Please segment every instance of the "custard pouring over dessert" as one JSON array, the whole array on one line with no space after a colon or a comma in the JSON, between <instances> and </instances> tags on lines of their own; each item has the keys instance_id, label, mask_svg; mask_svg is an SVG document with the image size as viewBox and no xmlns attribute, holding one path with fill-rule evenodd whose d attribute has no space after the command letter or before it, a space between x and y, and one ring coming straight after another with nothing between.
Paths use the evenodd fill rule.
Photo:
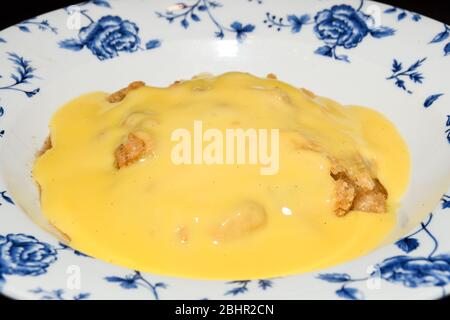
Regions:
<instances>
[{"instance_id":1,"label":"custard pouring over dessert","mask_svg":"<svg viewBox=\"0 0 450 320\"><path fill-rule=\"evenodd\" d=\"M150 87L138 81L113 94L95 92L78 97L58 110L51 120L49 138L34 165L33 176L40 189L42 210L48 221L64 234L72 247L94 257L137 270L161 274L204 279L251 279L273 277L325 268L368 253L380 244L396 223L396 212L409 179L410 161L407 146L392 123L379 113L368 108L341 105L336 102L280 81L273 75L262 78L243 73L233 72L218 76L202 75L187 81L178 81L166 88ZM183 141L174 141L173 132L179 128L192 129L196 121L201 121L203 131L211 129L224 133L230 129L278 130L278 149L270 148L266 151L277 152L279 166L273 174L261 174L261 166L246 162L178 163L173 161L174 146ZM203 142L203 147L212 149L211 140ZM216 141L214 146L216 153L218 146L224 145Z\"/></svg>"}]
</instances>

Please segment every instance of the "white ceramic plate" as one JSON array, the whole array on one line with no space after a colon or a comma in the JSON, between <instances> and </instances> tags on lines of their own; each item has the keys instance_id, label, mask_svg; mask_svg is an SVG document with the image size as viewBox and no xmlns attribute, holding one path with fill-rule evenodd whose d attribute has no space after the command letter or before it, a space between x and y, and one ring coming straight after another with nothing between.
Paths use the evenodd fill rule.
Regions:
<instances>
[{"instance_id":1,"label":"white ceramic plate","mask_svg":"<svg viewBox=\"0 0 450 320\"><path fill-rule=\"evenodd\" d=\"M450 291L450 191L450 94L449 90L450 58L449 27L420 15L368 1L334 0L281 1L277 0L192 0L182 4L172 0L136 0L118 1L94 0L75 7L58 10L8 28L0 33L0 244L0 290L8 296L25 299L206 299L242 298L249 299L315 299L439 298ZM94 90L112 91L138 79L153 85L168 85L175 79L186 78L203 71L219 74L232 69L262 75L273 72L281 79L343 102L373 107L387 115L397 126L409 146L413 162L411 182L398 214L398 226L383 246L371 254L327 270L275 279L243 280L229 282L188 280L141 273L116 266L88 257L63 245L50 233L37 225L41 223L37 192L30 176L32 162L46 135L50 116L63 103L82 93Z\"/></svg>"}]
</instances>

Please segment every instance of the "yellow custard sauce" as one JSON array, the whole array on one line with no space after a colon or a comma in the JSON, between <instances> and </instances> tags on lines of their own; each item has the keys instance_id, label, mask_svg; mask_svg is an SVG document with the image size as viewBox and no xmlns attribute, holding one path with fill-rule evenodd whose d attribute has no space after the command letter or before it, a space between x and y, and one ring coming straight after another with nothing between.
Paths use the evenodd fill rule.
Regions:
<instances>
[{"instance_id":1,"label":"yellow custard sauce","mask_svg":"<svg viewBox=\"0 0 450 320\"><path fill-rule=\"evenodd\" d=\"M78 97L61 108L53 115L50 125L52 147L36 159L32 174L41 189L41 208L48 221L69 238L71 246L91 256L137 270L175 276L208 279L251 279L272 277L325 268L368 253L380 244L396 223L396 211L409 179L410 161L407 146L391 122L378 112L362 107L345 107L329 99L319 97L272 78L259 78L248 74L233 72L216 77L206 76L178 83L167 88L144 86L128 92L122 101L112 103L107 101L108 94L97 92ZM177 142L171 139L174 129L185 128L193 133L195 121L202 121L203 130L214 128L224 133L229 128L279 129L279 166L275 174L261 175L261 164L175 164L172 157L173 149ZM351 211L340 217L334 213L336 182L330 174L334 160L352 170L353 158L363 158L373 176L377 177L387 191L386 213ZM145 157L122 168L116 166L115 152L131 132L143 133L151 138L151 149ZM202 141L203 149L209 141Z\"/></svg>"}]
</instances>

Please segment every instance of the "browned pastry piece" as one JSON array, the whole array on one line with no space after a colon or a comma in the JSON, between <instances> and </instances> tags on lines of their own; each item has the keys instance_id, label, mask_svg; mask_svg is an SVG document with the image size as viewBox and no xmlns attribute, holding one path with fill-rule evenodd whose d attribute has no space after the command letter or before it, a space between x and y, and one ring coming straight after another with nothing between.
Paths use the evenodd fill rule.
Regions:
<instances>
[{"instance_id":1,"label":"browned pastry piece","mask_svg":"<svg viewBox=\"0 0 450 320\"><path fill-rule=\"evenodd\" d=\"M150 154L152 146L151 140L142 138L134 133L128 133L127 140L118 147L115 152L116 166L119 170L120 169L127 166L145 157Z\"/></svg>"},{"instance_id":2,"label":"browned pastry piece","mask_svg":"<svg viewBox=\"0 0 450 320\"><path fill-rule=\"evenodd\" d=\"M335 178L336 182L335 183L335 214L338 216L343 216L348 213L351 209L356 195L356 191L354 185L348 177L344 175Z\"/></svg>"},{"instance_id":3,"label":"browned pastry piece","mask_svg":"<svg viewBox=\"0 0 450 320\"><path fill-rule=\"evenodd\" d=\"M113 93L106 98L108 102L113 103L119 102L123 100L130 91L137 89L143 86L145 86L145 83L141 81L134 81L129 84L126 88L123 88Z\"/></svg>"},{"instance_id":4,"label":"browned pastry piece","mask_svg":"<svg viewBox=\"0 0 450 320\"><path fill-rule=\"evenodd\" d=\"M387 191L384 186L380 183L378 179L374 179L375 183L375 187L371 190L367 191L368 190L360 190L357 192L353 202L352 209L367 212L372 212L381 213L386 212L386 202L388 195Z\"/></svg>"},{"instance_id":5,"label":"browned pastry piece","mask_svg":"<svg viewBox=\"0 0 450 320\"><path fill-rule=\"evenodd\" d=\"M355 210L367 212L381 213L386 212L386 201L388 196L388 192L378 179L372 179L371 183L367 183L367 176L362 179L352 179L345 171L334 172L334 174L332 169L331 175L335 181L335 212L337 216L343 216L351 210Z\"/></svg>"}]
</instances>

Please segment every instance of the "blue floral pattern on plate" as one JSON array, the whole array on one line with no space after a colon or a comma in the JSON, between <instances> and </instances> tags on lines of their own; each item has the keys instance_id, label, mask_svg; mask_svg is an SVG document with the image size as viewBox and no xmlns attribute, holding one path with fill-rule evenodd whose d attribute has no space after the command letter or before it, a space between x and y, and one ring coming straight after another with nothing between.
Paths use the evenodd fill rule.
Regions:
<instances>
[{"instance_id":1,"label":"blue floral pattern on plate","mask_svg":"<svg viewBox=\"0 0 450 320\"><path fill-rule=\"evenodd\" d=\"M393 14L397 16L397 20L399 21L403 20L409 16L410 16L413 21L417 22L421 20L421 15L416 13L412 13L406 10L401 9L394 7L392 7L385 10L384 9L384 13L389 14Z\"/></svg>"},{"instance_id":2,"label":"blue floral pattern on plate","mask_svg":"<svg viewBox=\"0 0 450 320\"><path fill-rule=\"evenodd\" d=\"M0 236L0 289L5 281L5 276L9 275L28 276L38 276L46 273L50 265L56 261L57 257L57 252L52 246L46 243L38 241L35 237L23 234L9 234L5 236Z\"/></svg>"},{"instance_id":3,"label":"blue floral pattern on plate","mask_svg":"<svg viewBox=\"0 0 450 320\"><path fill-rule=\"evenodd\" d=\"M217 19L213 13L213 10L222 7L221 3L217 1L207 0L197 0L194 4L190 5L183 3L178 3L164 13L156 11L156 15L160 18L164 18L170 23L179 20L181 25L184 29L188 29L190 25L190 22L200 22L201 20L200 16L204 13L207 18L214 24L216 29L215 36L220 39L224 39L225 33L230 33L235 34L236 39L242 43L250 32L251 34L255 29L255 25L251 24L244 24L238 21L234 21L228 26L224 25ZM257 2L261 4L261 0Z\"/></svg>"},{"instance_id":4,"label":"blue floral pattern on plate","mask_svg":"<svg viewBox=\"0 0 450 320\"><path fill-rule=\"evenodd\" d=\"M90 293L80 293L75 295L69 296L66 293L63 289L59 289L48 291L39 287L28 291L31 293L36 295L42 300L85 300L89 298L90 297Z\"/></svg>"},{"instance_id":5,"label":"blue floral pattern on plate","mask_svg":"<svg viewBox=\"0 0 450 320\"><path fill-rule=\"evenodd\" d=\"M442 202L442 209L449 209L450 207L450 195L444 195L441 200ZM450 121L450 115L449 117L449 123ZM447 125L450 126L450 123Z\"/></svg>"},{"instance_id":6,"label":"blue floral pattern on plate","mask_svg":"<svg viewBox=\"0 0 450 320\"><path fill-rule=\"evenodd\" d=\"M39 29L37 30L45 31L49 31L55 34L57 34L57 28L51 26L48 20L43 20L39 21L35 19L30 19L23 21L17 25L16 26L20 31L29 33L31 32L30 28L31 26L36 27Z\"/></svg>"},{"instance_id":7,"label":"blue floral pattern on plate","mask_svg":"<svg viewBox=\"0 0 450 320\"><path fill-rule=\"evenodd\" d=\"M0 86L0 90L10 90L24 93L27 97L31 98L41 90L38 88L27 90L22 88L22 85L28 84L31 80L35 78L35 73L34 75L35 68L32 68L31 61L27 60L23 57L13 52L8 52L8 59L12 62L15 67L14 71L10 76L12 83L6 85Z\"/></svg>"},{"instance_id":8,"label":"blue floral pattern on plate","mask_svg":"<svg viewBox=\"0 0 450 320\"><path fill-rule=\"evenodd\" d=\"M227 283L233 286L233 287L225 292L225 295L228 295L235 296L247 293L249 290L248 286L254 281L248 280L240 280L236 281L231 281ZM262 290L267 290L273 287L273 280L269 279L261 279L256 281L257 283L258 288Z\"/></svg>"},{"instance_id":9,"label":"blue floral pattern on plate","mask_svg":"<svg viewBox=\"0 0 450 320\"><path fill-rule=\"evenodd\" d=\"M35 68L31 65L31 61L27 60L23 57L13 52L7 52L8 59L13 65L14 71L9 75L10 82L4 85L0 85L0 91L7 91L20 92L25 94L29 98L31 98L37 94L40 90L40 88L29 89L25 89L23 85L27 86L35 77ZM6 112L6 108L4 106L0 106L0 119L4 116ZM6 191L1 192L1 196L5 201L10 202L10 198L6 196ZM5 135L5 130L0 127L0 139ZM4 77L0 74L0 79Z\"/></svg>"},{"instance_id":10,"label":"blue floral pattern on plate","mask_svg":"<svg viewBox=\"0 0 450 320\"><path fill-rule=\"evenodd\" d=\"M450 144L450 115L447 115L446 128L445 132L447 136L446 137L449 144Z\"/></svg>"},{"instance_id":11,"label":"blue floral pattern on plate","mask_svg":"<svg viewBox=\"0 0 450 320\"><path fill-rule=\"evenodd\" d=\"M155 300L159 300L159 289L166 289L168 284L161 282L153 283L148 280L138 271L134 271L134 274L123 276L125 277L111 276L105 277L106 281L119 284L121 288L128 289L136 289L142 287L150 291L154 299Z\"/></svg>"},{"instance_id":12,"label":"blue floral pattern on plate","mask_svg":"<svg viewBox=\"0 0 450 320\"><path fill-rule=\"evenodd\" d=\"M315 53L327 57L347 62L351 62L347 55L340 55L335 51L339 48L350 49L357 47L369 33L374 38L382 38L395 35L395 29L384 26L375 26L374 18L362 12L364 1L361 1L359 7L355 8L349 5L335 5L330 8L318 12L314 17L313 22L309 14L304 14L298 15L292 14L288 14L285 23L282 17L278 18L274 15L268 12L264 23L270 28L276 27L277 31L281 31L284 28L290 28L292 33L299 33L304 25L313 24L315 36L326 44L316 49Z\"/></svg>"},{"instance_id":13,"label":"blue floral pattern on plate","mask_svg":"<svg viewBox=\"0 0 450 320\"><path fill-rule=\"evenodd\" d=\"M4 201L6 203L8 203L14 205L14 200L13 202L12 198L7 195L7 191L1 191L0 194L0 199ZM0 201L0 205L2 205L2 201ZM0 112L1 115L4 112ZM4 109L0 107L1 108L0 110L2 110Z\"/></svg>"},{"instance_id":14,"label":"blue floral pattern on plate","mask_svg":"<svg viewBox=\"0 0 450 320\"><path fill-rule=\"evenodd\" d=\"M393 60L391 72L392 70L392 74L385 79L390 80L394 80L396 86L401 89L411 94L412 92L411 90L407 89L406 84L406 79L414 83L422 84L424 77L422 73L417 70L423 65L427 58L426 57L418 60L409 66L408 68L404 68L402 63L395 59ZM432 103L430 100L428 103Z\"/></svg>"},{"instance_id":15,"label":"blue floral pattern on plate","mask_svg":"<svg viewBox=\"0 0 450 320\"><path fill-rule=\"evenodd\" d=\"M443 42L449 38L450 32L450 28L448 25L444 24L443 25L444 30L436 35L435 36L430 42L430 44L434 44ZM446 56L450 54L450 42L447 42L443 48L444 54L444 56Z\"/></svg>"},{"instance_id":16,"label":"blue floral pattern on plate","mask_svg":"<svg viewBox=\"0 0 450 320\"><path fill-rule=\"evenodd\" d=\"M362 282L374 277L379 277L384 280L393 283L402 285L409 288L424 287L441 287L443 297L446 293L444 286L450 283L450 253L436 255L439 245L437 240L428 228L433 218L433 214L430 214L428 219L425 223L421 223L421 228L409 235L397 241L395 244L399 249L408 254L416 250L420 245L419 240L413 237L421 233L425 233L433 243L432 249L428 256L420 256L400 255L387 258L375 266L375 270L369 277L359 278L352 278L348 273L319 274L318 279L333 283L342 283L341 287L336 291L336 295L342 298L355 300L356 299L364 299L364 295L359 289L352 287L347 287L352 283ZM444 204L448 201L448 196L443 197ZM448 207L443 204L443 209Z\"/></svg>"},{"instance_id":17,"label":"blue floral pattern on plate","mask_svg":"<svg viewBox=\"0 0 450 320\"><path fill-rule=\"evenodd\" d=\"M139 35L139 28L133 21L125 20L118 16L106 15L95 21L89 16L85 8L75 13L71 12L70 7L65 10L70 14L80 14L88 20L89 24L81 28L78 34L78 38L72 38L63 40L58 43L60 47L68 50L77 51L87 48L100 60L110 59L118 56L120 52L126 52L131 53L135 52L139 49L142 49L141 44L141 39ZM161 41L157 39L151 39L145 45L145 49L149 50L157 48L161 45ZM101 1L97 1L97 5L103 2L105 7L110 8L108 2Z\"/></svg>"},{"instance_id":18,"label":"blue floral pattern on plate","mask_svg":"<svg viewBox=\"0 0 450 320\"><path fill-rule=\"evenodd\" d=\"M428 108L442 96L445 94L441 93L436 93L438 94L433 94L429 96L425 99L424 104L423 104L425 108Z\"/></svg>"}]
</instances>

